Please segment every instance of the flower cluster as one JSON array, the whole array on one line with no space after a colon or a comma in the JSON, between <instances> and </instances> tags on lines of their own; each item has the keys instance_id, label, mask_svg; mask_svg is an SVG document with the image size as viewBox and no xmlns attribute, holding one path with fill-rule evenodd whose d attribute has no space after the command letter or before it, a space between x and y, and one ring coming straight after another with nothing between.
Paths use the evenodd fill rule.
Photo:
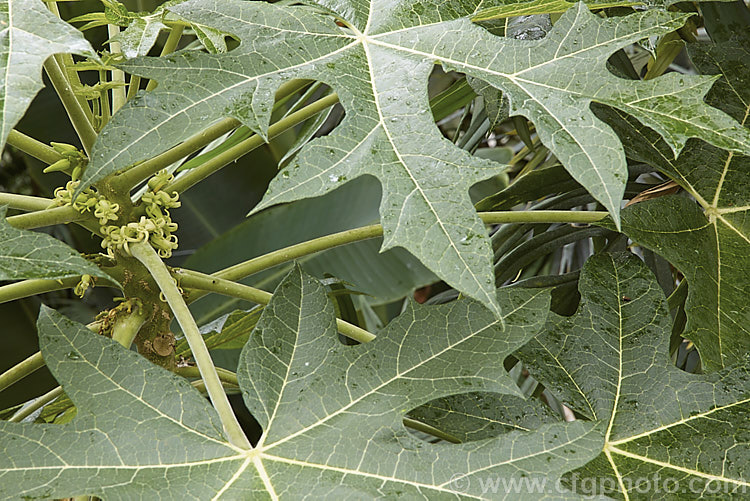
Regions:
<instances>
[{"instance_id":1,"label":"flower cluster","mask_svg":"<svg viewBox=\"0 0 750 501\"><path fill-rule=\"evenodd\" d=\"M180 207L181 203L177 191L170 194L162 190L174 177L166 171L161 171L148 181L149 190L142 196L142 205L144 213L137 222L130 222L121 226L109 223L118 220L120 208L119 204L111 202L91 189L85 189L73 202L72 197L80 181L69 181L65 187L60 187L55 190L55 206L71 205L79 212L92 212L99 221L100 229L104 236L101 244L110 257L114 257L114 250L118 249L126 254L130 254L129 244L148 240L162 258L169 258L178 245L177 238L174 234L178 226L170 218L169 209Z\"/></svg>"},{"instance_id":2,"label":"flower cluster","mask_svg":"<svg viewBox=\"0 0 750 501\"><path fill-rule=\"evenodd\" d=\"M75 210L81 213L94 211L98 205L104 198L97 194L94 190L90 189L83 190L73 202L72 196L81 181L72 180L67 183L65 187L58 187L54 192L54 202L51 206L59 206L72 205ZM120 208L115 204L116 207L115 212Z\"/></svg>"},{"instance_id":3,"label":"flower cluster","mask_svg":"<svg viewBox=\"0 0 750 501\"><path fill-rule=\"evenodd\" d=\"M173 234L177 229L177 224L172 222L168 209L180 207L179 194L174 191L171 195L162 190L174 177L166 171L161 171L148 181L149 190L142 197L142 206L146 214L140 217L139 221L128 223L122 226L102 226L102 232L106 234L102 246L107 249L108 254L112 255L112 249L116 248L130 255L129 244L142 241L149 241L161 257L168 258L178 246L177 236Z\"/></svg>"},{"instance_id":4,"label":"flower cluster","mask_svg":"<svg viewBox=\"0 0 750 501\"><path fill-rule=\"evenodd\" d=\"M139 222L131 222L121 226L107 226L101 229L106 234L101 246L106 248L109 255L114 256L112 248L116 248L130 255L129 244L148 240L162 258L169 258L172 252L178 245L176 236L171 233L177 230L177 224L172 222L168 217L163 217L151 219L141 215Z\"/></svg>"}]
</instances>

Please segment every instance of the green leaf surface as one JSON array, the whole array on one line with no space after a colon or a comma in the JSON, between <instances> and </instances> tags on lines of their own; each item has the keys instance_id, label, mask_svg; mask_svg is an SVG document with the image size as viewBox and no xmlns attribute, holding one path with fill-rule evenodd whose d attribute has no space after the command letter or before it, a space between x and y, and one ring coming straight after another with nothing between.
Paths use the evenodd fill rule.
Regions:
<instances>
[{"instance_id":1,"label":"green leaf surface","mask_svg":"<svg viewBox=\"0 0 750 501\"><path fill-rule=\"evenodd\" d=\"M222 31L209 27L196 24L191 24L193 31L203 47L211 54L223 53L227 51L227 45L225 39L227 35Z\"/></svg>"},{"instance_id":2,"label":"green leaf surface","mask_svg":"<svg viewBox=\"0 0 750 501\"><path fill-rule=\"evenodd\" d=\"M5 0L0 3L0 101L2 105L0 112L0 149L4 147L8 134L25 113L31 101L43 85L41 77L41 68L45 60L50 56L57 53L70 53L99 58L80 32L51 13L40 0Z\"/></svg>"},{"instance_id":3,"label":"green leaf surface","mask_svg":"<svg viewBox=\"0 0 750 501\"><path fill-rule=\"evenodd\" d=\"M77 416L65 426L0 422L0 439L15 444L0 457L0 497L60 497L90 493L107 499L172 498L178 491L199 499L275 499L304 493L310 497L460 497L485 498L482 479L518 477L521 472L551 481L588 461L601 448L601 431L590 422L548 424L533 432L513 432L504 436L461 445L425 443L408 433L401 422L409 408L455 393L480 390L517 395L521 394L502 366L502 359L532 337L545 322L549 296L539 291L499 291L498 300L507 312L503 324L477 302L465 300L434 307L412 305L371 343L349 347L338 342L333 307L322 285L297 268L282 282L242 354L238 378L247 406L265 429L256 449L242 452L226 443L218 418L205 399L184 380L50 310L43 309L38 325L44 359L78 408Z\"/></svg>"},{"instance_id":4,"label":"green leaf surface","mask_svg":"<svg viewBox=\"0 0 750 501\"><path fill-rule=\"evenodd\" d=\"M430 402L410 412L409 417L448 433L462 442L486 439L513 431L527 431L534 430L545 424L561 422L560 417L549 407L536 398L525 399L517 396L475 392L461 395L454 395Z\"/></svg>"},{"instance_id":5,"label":"green leaf surface","mask_svg":"<svg viewBox=\"0 0 750 501\"><path fill-rule=\"evenodd\" d=\"M323 495L386 496L433 496L455 492L455 474L469 480L481 470L490 475L526 467L510 459L500 444L512 441L522 457L541 444L529 444L520 434L505 441L495 439L464 446L437 445L429 446L408 435L400 422L406 410L434 398L471 388L518 394L518 390L500 363L509 346L534 331L547 305L546 297L526 291L523 295L500 294L505 311L514 311L505 318L506 329L500 333L500 322L476 302L464 301L435 308L411 306L371 343L347 348L337 340L332 307L322 286L296 270L279 286L256 331L244 349L238 373L240 380L253 382L244 392L246 404L264 429L256 468L262 467L268 474L267 488L277 490L276 484L291 492L307 491L312 498ZM553 476L560 464L536 448L539 457L527 460L551 466L550 472ZM558 460L577 459L583 451L570 444L574 453ZM573 435L558 436L566 444ZM539 435L550 437L551 426ZM514 468L499 465L508 459ZM251 377L260 373L277 377ZM292 455L305 461L290 461ZM304 481L311 476L316 482Z\"/></svg>"},{"instance_id":6,"label":"green leaf surface","mask_svg":"<svg viewBox=\"0 0 750 501\"><path fill-rule=\"evenodd\" d=\"M161 30L168 28L161 22L162 16L158 14L141 17L134 19L125 30L110 40L121 43L121 50L126 58L132 58L140 56L145 56L154 45Z\"/></svg>"},{"instance_id":7,"label":"green leaf surface","mask_svg":"<svg viewBox=\"0 0 750 501\"><path fill-rule=\"evenodd\" d=\"M77 417L67 425L45 425L26 423L0 423L0 437L3 444L10 444L0 459L0 499L52 497L58 498L95 493L102 497L116 499L151 498L174 498L177 486L184 487L188 478L203 478L190 487L190 496L208 500L219 488L207 482L209 472L213 482L228 482L244 458L243 454L225 441L221 424L213 408L188 382L154 365L110 339L96 335L84 327L43 306L38 321L41 349L48 367L78 408Z\"/></svg>"},{"instance_id":8,"label":"green leaf surface","mask_svg":"<svg viewBox=\"0 0 750 501\"><path fill-rule=\"evenodd\" d=\"M573 317L562 317L552 314L544 331L518 353L534 377L556 393L564 403L583 416L606 423L605 445L600 457L573 474L580 486L584 482L601 487L598 493L633 499L646 492L657 498L677 485L680 499L692 499L713 493L740 494L750 487L750 472L746 467L750 454L750 357L729 369L706 376L686 373L675 367L669 357L671 318L661 288L645 264L629 253L595 255L584 265L579 285L582 297L579 309ZM649 482L647 489L642 491L644 482Z\"/></svg>"},{"instance_id":9,"label":"green leaf surface","mask_svg":"<svg viewBox=\"0 0 750 501\"><path fill-rule=\"evenodd\" d=\"M616 116L610 121L628 146L628 156L650 164L666 173L696 199L697 205L686 199L666 198L636 204L623 212L623 230L634 240L660 254L677 267L688 279L689 291L686 307L688 321L684 335L695 343L699 350L704 367L709 370L718 370L741 360L750 349L750 306L747 300L750 295L750 195L750 157L722 150L700 141L691 141L676 161L672 159L667 146L651 131L631 119ZM690 45L689 52L695 64L702 72L723 75L706 98L709 103L721 108L747 127L750 114L750 44L739 40L730 45Z\"/></svg>"},{"instance_id":10,"label":"green leaf surface","mask_svg":"<svg viewBox=\"0 0 750 501\"><path fill-rule=\"evenodd\" d=\"M76 251L62 242L47 234L15 228L8 223L5 217L7 206L0 206L0 280L14 280L32 278L59 279L77 276L86 274L103 278L118 283L92 263L86 260Z\"/></svg>"},{"instance_id":11,"label":"green leaf surface","mask_svg":"<svg viewBox=\"0 0 750 501\"><path fill-rule=\"evenodd\" d=\"M263 136L268 126L275 88L292 77L320 80L334 88L346 112L346 119L329 135L311 142L272 182L257 211L278 203L322 195L357 177L368 174L377 177L384 189L379 212L384 229L383 250L403 246L444 281L499 313L491 270L491 249L482 224L472 207L467 192L470 186L501 171L502 166L470 156L442 137L429 112L426 83L436 61L445 67L483 80L502 90L509 100L511 113L531 118L541 139L579 182L608 208L617 222L626 175L625 157L616 134L587 109L592 101L607 103L635 116L661 133L677 153L689 137L700 136L722 147L750 152L750 134L724 114L701 101L714 78L671 75L640 82L620 80L606 70L606 59L617 50L641 39L671 31L683 25L686 16L654 11L603 20L591 14L583 3L565 13L545 39L537 41L498 38L468 19L478 6L470 1L441 4L410 2L392 4L320 2L348 22L340 28L332 18L305 7L281 7L258 2L194 0L170 8L188 20L230 32L241 41L238 48L224 55L197 54L189 51L163 58L140 58L122 65L128 71L160 81L159 89L134 100L103 131L81 186L173 145L223 116L232 116ZM172 76L190 73L189 85Z\"/></svg>"}]
</instances>

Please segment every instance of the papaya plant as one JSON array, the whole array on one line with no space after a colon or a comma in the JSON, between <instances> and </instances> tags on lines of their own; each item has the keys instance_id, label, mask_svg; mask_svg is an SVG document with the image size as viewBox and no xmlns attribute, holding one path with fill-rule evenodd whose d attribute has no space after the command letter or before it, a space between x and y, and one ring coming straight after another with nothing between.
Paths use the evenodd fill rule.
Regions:
<instances>
[{"instance_id":1,"label":"papaya plant","mask_svg":"<svg viewBox=\"0 0 750 501\"><path fill-rule=\"evenodd\" d=\"M3 156L0 165L0 298L9 344L0 362L0 498L165 499L427 498L431 499L578 498L647 499L750 498L750 271L750 9L742 2L496 0L280 0L156 0L83 2L0 0Z\"/></svg>"}]
</instances>

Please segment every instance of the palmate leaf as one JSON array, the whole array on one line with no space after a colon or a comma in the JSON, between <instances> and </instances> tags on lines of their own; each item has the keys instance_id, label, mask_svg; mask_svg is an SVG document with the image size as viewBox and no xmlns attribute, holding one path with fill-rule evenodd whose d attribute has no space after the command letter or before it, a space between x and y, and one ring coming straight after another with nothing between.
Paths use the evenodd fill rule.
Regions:
<instances>
[{"instance_id":1,"label":"palmate leaf","mask_svg":"<svg viewBox=\"0 0 750 501\"><path fill-rule=\"evenodd\" d=\"M722 499L747 492L750 487L750 472L746 467L750 458L750 356L731 368L707 376L690 374L677 369L671 362L668 351L672 321L661 288L645 264L629 253L594 255L584 266L579 284L582 297L579 309L573 317L562 317L552 314L544 331L517 354L529 367L531 374L556 393L564 403L585 417L606 423L605 446L599 457L570 476L570 488L576 481L579 490L587 484L589 492L638 499L648 492L648 499L666 498L688 499L715 494Z\"/></svg>"},{"instance_id":2,"label":"palmate leaf","mask_svg":"<svg viewBox=\"0 0 750 501\"><path fill-rule=\"evenodd\" d=\"M699 350L704 367L709 370L718 370L741 360L750 349L750 224L750 157L722 150L700 141L691 141L676 160L672 159L667 147L657 135L632 119L615 116L610 122L623 139L628 156L655 166L670 176L695 198L697 205L688 199L668 197L635 204L623 212L623 231L638 243L654 250L676 266L687 278L689 286L685 310L688 320L684 335L695 343ZM689 52L696 66L704 73L724 75L707 96L708 102L722 109L748 127L750 114L750 46L747 41L737 40L731 44L707 45L689 45Z\"/></svg>"},{"instance_id":3,"label":"palmate leaf","mask_svg":"<svg viewBox=\"0 0 750 501\"><path fill-rule=\"evenodd\" d=\"M52 279L59 279L77 276L86 274L105 278L117 284L117 282L95 265L85 259L76 251L62 242L49 235L33 231L17 229L10 225L5 218L7 206L0 206L0 280L13 280L33 278Z\"/></svg>"},{"instance_id":4,"label":"palmate leaf","mask_svg":"<svg viewBox=\"0 0 750 501\"><path fill-rule=\"evenodd\" d=\"M530 433L513 432L505 436L459 445L425 443L407 432L401 421L410 409L441 396L475 390L521 394L502 366L503 357L533 337L546 319L548 295L537 291L499 292L499 300L506 312L504 330L496 317L477 302L466 300L435 307L412 305L371 343L349 347L338 342L333 308L322 285L296 268L279 286L242 354L238 376L246 404L265 430L255 450L241 452L226 442L215 412L191 385L110 340L94 334L53 311L44 308L39 319L40 342L45 360L78 408L78 416L66 426L0 422L0 440L9 446L0 457L0 498L94 494L110 499L170 499L187 494L196 499L324 498L424 497L429 498L484 498L480 479L532 475L552 481L565 472L583 465L601 450L601 430L596 424L583 422L550 424Z\"/></svg>"},{"instance_id":5,"label":"palmate leaf","mask_svg":"<svg viewBox=\"0 0 750 501\"><path fill-rule=\"evenodd\" d=\"M0 57L2 61L0 65L0 101L2 105L0 112L0 150L3 147L10 131L22 117L33 98L42 87L41 68L47 57L57 53L70 53L99 58L80 32L51 13L40 0L2 0L0 4Z\"/></svg>"},{"instance_id":6,"label":"palmate leaf","mask_svg":"<svg viewBox=\"0 0 750 501\"><path fill-rule=\"evenodd\" d=\"M589 13L584 3L568 11L544 40L527 41L498 38L468 20L481 3L471 1L443 2L317 2L331 9L346 27L339 27L332 17L306 7L281 7L260 2L193 0L170 9L187 20L229 32L242 42L228 54L214 55L185 52L163 58L139 58L123 65L127 71L160 81L157 91L145 94L118 113L102 133L82 186L172 146L222 116L233 116L261 134L267 129L275 88L292 77L319 79L335 89L346 111L346 119L330 135L312 141L274 181L257 210L282 202L322 195L361 175L376 176L384 188L379 212L384 229L383 251L396 246L404 247L449 284L500 313L494 298L490 245L467 194L470 186L501 171L500 165L473 157L444 139L432 120L427 101L427 80L435 62L490 83L509 96L512 113L528 116L535 124L540 137L579 181L619 219L619 203L626 179L625 158L616 135L587 109L592 101L610 104L638 117L665 135L676 152L690 136L700 136L722 147L750 152L750 135L727 116L701 102L713 78L667 76L647 82L627 82L606 71L605 60L617 50L640 39L674 30L684 22L685 16L653 11L605 21ZM174 75L191 75L178 81Z\"/></svg>"}]
</instances>

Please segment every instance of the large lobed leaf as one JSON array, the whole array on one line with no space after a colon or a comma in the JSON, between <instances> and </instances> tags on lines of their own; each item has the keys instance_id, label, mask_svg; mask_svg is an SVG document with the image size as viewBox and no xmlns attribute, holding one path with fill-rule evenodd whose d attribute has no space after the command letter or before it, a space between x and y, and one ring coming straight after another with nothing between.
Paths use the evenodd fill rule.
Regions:
<instances>
[{"instance_id":1,"label":"large lobed leaf","mask_svg":"<svg viewBox=\"0 0 750 501\"><path fill-rule=\"evenodd\" d=\"M105 278L117 284L117 282L92 263L86 260L76 251L64 243L47 234L26 230L18 229L10 225L6 219L7 206L0 206L0 280L14 280L31 278L52 279L60 279L88 274L94 276Z\"/></svg>"},{"instance_id":2,"label":"large lobed leaf","mask_svg":"<svg viewBox=\"0 0 750 501\"><path fill-rule=\"evenodd\" d=\"M434 497L485 497L482 479L530 475L551 481L592 459L601 448L601 431L595 424L582 422L549 424L532 433L513 432L505 436L458 445L425 443L406 431L401 420L410 409L441 396L477 390L519 395L519 390L501 366L503 358L532 337L545 322L549 296L537 291L499 292L499 300L506 312L504 324L478 303L466 300L435 307L411 306L371 343L349 347L338 342L332 306L322 285L296 268L279 286L242 354L238 377L247 406L265 429L256 449L243 452L227 444L215 412L191 385L110 340L90 333L83 327L45 308L39 317L40 342L45 360L78 408L78 416L68 425L0 423L0 440L11 444L0 459L0 497L57 497L90 493L111 499L172 499L186 494L195 499L284 498L305 495L314 498Z\"/></svg>"},{"instance_id":3,"label":"large lobed leaf","mask_svg":"<svg viewBox=\"0 0 750 501\"><path fill-rule=\"evenodd\" d=\"M649 498L691 499L714 495L721 499L746 493L750 485L750 472L746 467L750 458L750 357L732 367L708 376L689 374L675 367L667 354L672 322L661 288L645 264L629 253L594 255L584 266L579 284L582 297L579 309L573 317L563 317L553 314L543 332L519 352L518 356L527 364L532 375L554 391L571 408L588 419L604 421L606 430L604 447L599 457L568 477L569 486L584 494L603 494L628 499Z\"/></svg>"},{"instance_id":4,"label":"large lobed leaf","mask_svg":"<svg viewBox=\"0 0 750 501\"><path fill-rule=\"evenodd\" d=\"M318 1L346 24L343 29L329 16L307 7L281 7L260 2L194 0L170 8L175 13L191 21L232 33L242 43L228 54L212 55L190 51L162 58L139 58L123 65L127 71L160 81L157 91L143 95L114 116L97 144L82 186L172 146L222 116L233 116L262 135L267 130L274 91L282 82L291 78L312 78L332 85L346 111L346 119L329 136L312 141L272 183L258 209L298 199L322 195L357 177L368 174L378 178L384 190L379 212L384 229L383 251L396 246L404 247L442 279L500 314L495 298L490 245L467 194L470 186L501 171L500 165L470 156L442 137L429 112L426 83L435 62L490 83L510 97L511 113L529 116L543 141L583 185L610 210L617 221L626 177L625 158L615 133L588 110L592 101L606 103L633 115L662 133L676 153L692 135L701 137L721 147L750 153L750 134L723 113L701 102L713 78L669 75L649 82L632 82L615 78L604 65L613 52L641 39L674 30L683 24L685 16L653 11L605 20L590 14L584 3L565 13L545 39L537 41L505 39L494 36L469 20L479 7L491 7L493 2L374 2ZM177 80L174 75L191 75Z\"/></svg>"},{"instance_id":5,"label":"large lobed leaf","mask_svg":"<svg viewBox=\"0 0 750 501\"><path fill-rule=\"evenodd\" d=\"M50 56L57 53L70 53L99 58L80 32L51 13L40 0L3 0L0 4L0 101L2 105L0 112L0 150L3 147L10 131L22 117L33 98L42 87L41 68L45 60Z\"/></svg>"},{"instance_id":6,"label":"large lobed leaf","mask_svg":"<svg viewBox=\"0 0 750 501\"><path fill-rule=\"evenodd\" d=\"M656 134L632 119L621 116L610 116L612 125L624 139L628 156L659 168L683 187L698 203L682 197L667 197L636 204L623 212L623 231L638 243L656 251L676 266L687 278L689 286L685 311L688 319L684 336L693 341L699 350L703 364L709 370L719 370L743 359L750 349L750 248L750 156L725 151L700 141L691 141L676 160L672 158L667 147ZM750 130L750 67L750 41L738 39L730 43L689 45L689 54L702 73L724 74L707 96L708 102L724 110Z\"/></svg>"}]
</instances>

